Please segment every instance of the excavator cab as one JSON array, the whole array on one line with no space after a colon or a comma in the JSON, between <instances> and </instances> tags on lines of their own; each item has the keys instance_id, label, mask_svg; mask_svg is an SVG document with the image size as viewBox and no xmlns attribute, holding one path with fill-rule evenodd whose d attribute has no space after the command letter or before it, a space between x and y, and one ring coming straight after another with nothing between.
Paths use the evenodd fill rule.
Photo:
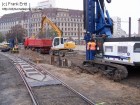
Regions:
<instances>
[{"instance_id":1,"label":"excavator cab","mask_svg":"<svg viewBox=\"0 0 140 105\"><path fill-rule=\"evenodd\" d=\"M52 46L50 51L50 55L58 55L62 57L64 57L67 52L69 52L74 51L72 50L76 47L75 42L70 41L72 42L68 41L66 41L68 40L62 37L56 37L53 39Z\"/></svg>"},{"instance_id":2,"label":"excavator cab","mask_svg":"<svg viewBox=\"0 0 140 105\"><path fill-rule=\"evenodd\" d=\"M68 40L62 37L55 37L53 40L52 49L55 50L67 50L65 49L69 50L74 49L76 47L75 43L71 41L66 41Z\"/></svg>"}]
</instances>

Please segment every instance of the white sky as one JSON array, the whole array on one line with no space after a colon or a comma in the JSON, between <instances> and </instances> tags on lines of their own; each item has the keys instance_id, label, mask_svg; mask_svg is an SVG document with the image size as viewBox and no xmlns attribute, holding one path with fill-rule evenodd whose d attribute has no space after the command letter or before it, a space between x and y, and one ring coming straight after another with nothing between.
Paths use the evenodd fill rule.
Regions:
<instances>
[{"instance_id":1,"label":"white sky","mask_svg":"<svg viewBox=\"0 0 140 105\"><path fill-rule=\"evenodd\" d=\"M128 21L128 17L132 17L132 33L136 32L137 34L138 32L138 18L140 18L140 0L112 0L112 3L108 4L106 3L106 6L108 10L111 17L116 16L121 17L122 19L122 21ZM56 0L56 7L63 8L73 9L77 9L82 10L83 8L83 0ZM2 3L9 2L24 2L31 3L31 7L35 7L36 6L38 2L43 1L45 0L19 0L21 1L17 0L0 0L0 16L1 16L8 13L13 12L18 12L16 11L8 11L10 10L6 11L2 10ZM122 22L122 27L128 34L128 23L126 22ZM106 0L104 1L106 2Z\"/></svg>"}]
</instances>

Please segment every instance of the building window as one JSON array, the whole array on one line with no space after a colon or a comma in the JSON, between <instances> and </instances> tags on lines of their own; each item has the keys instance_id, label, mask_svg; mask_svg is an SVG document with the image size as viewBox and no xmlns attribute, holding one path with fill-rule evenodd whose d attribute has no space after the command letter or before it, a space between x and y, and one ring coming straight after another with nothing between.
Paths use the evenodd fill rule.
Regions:
<instances>
[{"instance_id":1,"label":"building window","mask_svg":"<svg viewBox=\"0 0 140 105\"><path fill-rule=\"evenodd\" d=\"M71 26L73 26L73 23L71 23Z\"/></svg>"}]
</instances>

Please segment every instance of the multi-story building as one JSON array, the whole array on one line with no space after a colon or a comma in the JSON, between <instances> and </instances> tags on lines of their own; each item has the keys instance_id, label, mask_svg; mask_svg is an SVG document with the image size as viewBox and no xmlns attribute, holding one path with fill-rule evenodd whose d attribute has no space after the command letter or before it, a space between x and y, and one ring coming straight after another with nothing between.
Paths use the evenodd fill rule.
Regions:
<instances>
[{"instance_id":1,"label":"multi-story building","mask_svg":"<svg viewBox=\"0 0 140 105\"><path fill-rule=\"evenodd\" d=\"M113 37L119 37L121 28L121 18L117 17L112 17L113 21Z\"/></svg>"},{"instance_id":2,"label":"multi-story building","mask_svg":"<svg viewBox=\"0 0 140 105\"><path fill-rule=\"evenodd\" d=\"M44 9L45 8L55 8L55 0L44 0L46 1L39 2L37 7L40 8Z\"/></svg>"},{"instance_id":3,"label":"multi-story building","mask_svg":"<svg viewBox=\"0 0 140 105\"><path fill-rule=\"evenodd\" d=\"M140 36L140 19L139 17L138 24L138 36Z\"/></svg>"},{"instance_id":4,"label":"multi-story building","mask_svg":"<svg viewBox=\"0 0 140 105\"><path fill-rule=\"evenodd\" d=\"M15 24L20 24L27 30L27 34L33 35L32 34L38 35L37 34L39 33L41 26L41 19L42 15L46 15L49 18L62 30L64 38L65 37L71 37L75 39L79 39L77 38L79 37L83 38L84 33L83 24L83 11L79 10L64 9L58 8L47 8L40 11L24 12L20 12L16 13L8 14L5 15L0 18L0 32L3 32L4 34L8 32L12 26L17 25ZM49 28L51 27L47 25L46 27Z\"/></svg>"},{"instance_id":5,"label":"multi-story building","mask_svg":"<svg viewBox=\"0 0 140 105\"><path fill-rule=\"evenodd\" d=\"M16 13L6 14L1 17L0 20L0 32L3 32L1 33L6 34L8 32L10 31L8 30L12 29L10 28L18 24L22 25L23 27L24 21L25 20L28 18L28 13L22 12L18 12Z\"/></svg>"},{"instance_id":6,"label":"multi-story building","mask_svg":"<svg viewBox=\"0 0 140 105\"><path fill-rule=\"evenodd\" d=\"M58 27L59 25L59 27L62 31L63 32L63 36L68 37L70 36L76 39L79 36L83 37L84 33L82 32L84 32L83 27L83 12L79 10L75 10L63 9L45 9L43 12L43 14L47 15Z\"/></svg>"},{"instance_id":7,"label":"multi-story building","mask_svg":"<svg viewBox=\"0 0 140 105\"><path fill-rule=\"evenodd\" d=\"M121 18L119 17L112 17L113 21L113 37L127 37L127 35L125 31L123 29L122 31L121 24Z\"/></svg>"}]
</instances>

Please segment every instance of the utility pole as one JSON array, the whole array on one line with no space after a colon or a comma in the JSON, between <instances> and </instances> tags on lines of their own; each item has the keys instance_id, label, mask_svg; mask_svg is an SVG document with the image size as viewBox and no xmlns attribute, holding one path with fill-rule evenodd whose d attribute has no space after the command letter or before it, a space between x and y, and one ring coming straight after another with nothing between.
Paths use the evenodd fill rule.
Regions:
<instances>
[{"instance_id":1,"label":"utility pole","mask_svg":"<svg viewBox=\"0 0 140 105\"><path fill-rule=\"evenodd\" d=\"M131 37L131 17L129 17L129 37Z\"/></svg>"},{"instance_id":2,"label":"utility pole","mask_svg":"<svg viewBox=\"0 0 140 105\"><path fill-rule=\"evenodd\" d=\"M138 24L138 36L140 36L140 19L139 17Z\"/></svg>"},{"instance_id":3,"label":"utility pole","mask_svg":"<svg viewBox=\"0 0 140 105\"><path fill-rule=\"evenodd\" d=\"M80 23L78 23L78 43L80 46Z\"/></svg>"},{"instance_id":4,"label":"utility pole","mask_svg":"<svg viewBox=\"0 0 140 105\"><path fill-rule=\"evenodd\" d=\"M31 11L30 2L29 4L29 12L28 25L28 37L30 37L31 33Z\"/></svg>"}]
</instances>

